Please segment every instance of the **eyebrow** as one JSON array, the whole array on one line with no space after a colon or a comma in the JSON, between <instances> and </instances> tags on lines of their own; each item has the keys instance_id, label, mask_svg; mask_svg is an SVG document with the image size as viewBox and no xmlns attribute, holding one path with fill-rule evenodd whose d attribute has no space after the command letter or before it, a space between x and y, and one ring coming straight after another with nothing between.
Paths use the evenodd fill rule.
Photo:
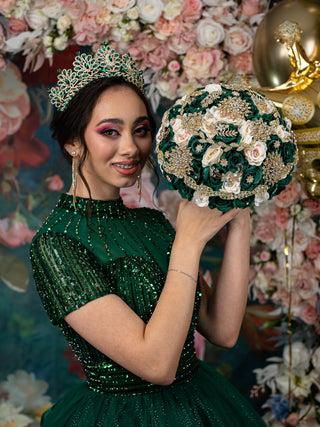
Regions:
<instances>
[{"instance_id":1,"label":"eyebrow","mask_svg":"<svg viewBox=\"0 0 320 427\"><path fill-rule=\"evenodd\" d=\"M100 121L96 126L98 126L104 123L111 123L124 125L124 121L122 119L114 118L108 118ZM141 116L137 118L136 118L133 123L134 125L141 122L145 120L149 120L148 116Z\"/></svg>"}]
</instances>

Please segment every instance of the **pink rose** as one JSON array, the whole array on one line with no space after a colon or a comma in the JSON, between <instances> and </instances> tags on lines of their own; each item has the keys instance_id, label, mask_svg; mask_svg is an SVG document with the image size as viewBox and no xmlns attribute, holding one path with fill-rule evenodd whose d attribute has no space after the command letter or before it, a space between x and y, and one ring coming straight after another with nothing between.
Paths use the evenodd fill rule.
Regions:
<instances>
[{"instance_id":1,"label":"pink rose","mask_svg":"<svg viewBox=\"0 0 320 427\"><path fill-rule=\"evenodd\" d=\"M268 219L269 218L264 218L259 220L254 230L254 236L259 240L263 242L268 243L272 241L274 239L275 235L275 228L274 223L273 221Z\"/></svg>"},{"instance_id":2,"label":"pink rose","mask_svg":"<svg viewBox=\"0 0 320 427\"><path fill-rule=\"evenodd\" d=\"M161 45L154 50L148 54L147 58L143 61L143 65L147 68L151 68L156 71L158 71L164 68L167 64L175 55L174 53L169 50L166 44L167 43L162 43Z\"/></svg>"},{"instance_id":3,"label":"pink rose","mask_svg":"<svg viewBox=\"0 0 320 427\"><path fill-rule=\"evenodd\" d=\"M26 243L30 243L36 231L30 230L24 218L20 215L16 215L16 217L11 218L7 217L0 220L0 243L9 248L12 249L16 248Z\"/></svg>"},{"instance_id":4,"label":"pink rose","mask_svg":"<svg viewBox=\"0 0 320 427\"><path fill-rule=\"evenodd\" d=\"M224 50L233 55L237 55L241 53L246 51L252 47L253 39L249 28L235 25L226 30L226 34L224 44Z\"/></svg>"},{"instance_id":5,"label":"pink rose","mask_svg":"<svg viewBox=\"0 0 320 427\"><path fill-rule=\"evenodd\" d=\"M285 230L287 226L290 214L288 209L282 208L283 209L278 209L276 210L276 214L275 223L280 229Z\"/></svg>"},{"instance_id":6,"label":"pink rose","mask_svg":"<svg viewBox=\"0 0 320 427\"><path fill-rule=\"evenodd\" d=\"M308 258L313 260L317 258L319 256L320 252L320 240L315 238L311 240L306 249L306 254L308 257Z\"/></svg>"},{"instance_id":7,"label":"pink rose","mask_svg":"<svg viewBox=\"0 0 320 427\"><path fill-rule=\"evenodd\" d=\"M154 196L154 192L155 188L151 180L151 172L145 169L142 174L141 187L141 199L139 202L139 194L138 183L131 187L121 189L120 194L123 200L124 204L130 208L137 208L144 207L155 208Z\"/></svg>"},{"instance_id":8,"label":"pink rose","mask_svg":"<svg viewBox=\"0 0 320 427\"><path fill-rule=\"evenodd\" d=\"M271 254L270 256L270 252L266 251L262 251L260 255L260 257L261 261L265 262L270 260Z\"/></svg>"},{"instance_id":9,"label":"pink rose","mask_svg":"<svg viewBox=\"0 0 320 427\"><path fill-rule=\"evenodd\" d=\"M8 22L9 26L9 31L14 34L18 34L28 30L28 25L25 20L15 18L14 16L11 16Z\"/></svg>"},{"instance_id":10,"label":"pink rose","mask_svg":"<svg viewBox=\"0 0 320 427\"><path fill-rule=\"evenodd\" d=\"M168 70L172 72L175 72L179 70L180 68L180 64L177 60L173 60L169 62L168 66Z\"/></svg>"},{"instance_id":11,"label":"pink rose","mask_svg":"<svg viewBox=\"0 0 320 427\"><path fill-rule=\"evenodd\" d=\"M0 103L1 107L0 114L0 121L1 125L0 130L0 141L4 139L8 135L14 135L20 127L23 121L30 112L30 103L25 84L21 80L19 69L11 63L1 74L0 87Z\"/></svg>"},{"instance_id":12,"label":"pink rose","mask_svg":"<svg viewBox=\"0 0 320 427\"><path fill-rule=\"evenodd\" d=\"M158 21L157 21L155 25L156 33L162 38L160 39L165 39L175 34L179 34L181 31L182 24L182 20L180 16L172 20L168 20L162 17L160 17Z\"/></svg>"},{"instance_id":13,"label":"pink rose","mask_svg":"<svg viewBox=\"0 0 320 427\"><path fill-rule=\"evenodd\" d=\"M182 12L183 19L186 21L195 21L199 19L201 15L202 7L202 1L200 0L185 0L185 6Z\"/></svg>"},{"instance_id":14,"label":"pink rose","mask_svg":"<svg viewBox=\"0 0 320 427\"><path fill-rule=\"evenodd\" d=\"M276 301L280 301L287 306L289 305L289 294L285 287L280 285L281 286L278 286L277 290L272 296L272 300ZM296 293L292 291L291 298L291 303L292 307L295 307L299 305L301 301L301 297Z\"/></svg>"},{"instance_id":15,"label":"pink rose","mask_svg":"<svg viewBox=\"0 0 320 427\"><path fill-rule=\"evenodd\" d=\"M183 64L186 74L189 79L207 79L211 77L216 77L223 66L223 63L221 59L221 51L216 49L199 49L192 47L187 53L183 60Z\"/></svg>"},{"instance_id":16,"label":"pink rose","mask_svg":"<svg viewBox=\"0 0 320 427\"><path fill-rule=\"evenodd\" d=\"M168 47L174 52L179 55L185 54L194 43L197 37L196 33L190 30L191 31L184 32L178 35L175 35L171 37L168 41Z\"/></svg>"},{"instance_id":17,"label":"pink rose","mask_svg":"<svg viewBox=\"0 0 320 427\"><path fill-rule=\"evenodd\" d=\"M239 72L243 73L247 75L249 74L253 74L253 68L252 53L250 52L244 52L234 56L236 55L230 55L230 65L238 72Z\"/></svg>"},{"instance_id":18,"label":"pink rose","mask_svg":"<svg viewBox=\"0 0 320 427\"><path fill-rule=\"evenodd\" d=\"M251 17L259 13L260 9L260 0L242 0L241 7L242 14L244 14L249 17Z\"/></svg>"},{"instance_id":19,"label":"pink rose","mask_svg":"<svg viewBox=\"0 0 320 427\"><path fill-rule=\"evenodd\" d=\"M300 312L300 316L302 320L306 323L310 325L314 324L314 323L317 318L317 312L316 308L311 305L307 302L302 302L298 308Z\"/></svg>"},{"instance_id":20,"label":"pink rose","mask_svg":"<svg viewBox=\"0 0 320 427\"><path fill-rule=\"evenodd\" d=\"M286 189L274 198L275 202L278 207L286 208L293 204L297 203L299 199L301 189L301 185L294 179L292 179L292 181L287 185Z\"/></svg>"},{"instance_id":21,"label":"pink rose","mask_svg":"<svg viewBox=\"0 0 320 427\"><path fill-rule=\"evenodd\" d=\"M55 174L55 175L48 177L45 181L47 185L47 189L50 191L60 191L64 187L64 183L59 175Z\"/></svg>"},{"instance_id":22,"label":"pink rose","mask_svg":"<svg viewBox=\"0 0 320 427\"><path fill-rule=\"evenodd\" d=\"M320 203L314 200L310 199L305 199L302 204L303 206L310 209L311 213L312 216L316 216L320 215Z\"/></svg>"},{"instance_id":23,"label":"pink rose","mask_svg":"<svg viewBox=\"0 0 320 427\"><path fill-rule=\"evenodd\" d=\"M16 2L16 0L1 0L1 5L0 12L8 12L11 7L15 6Z\"/></svg>"},{"instance_id":24,"label":"pink rose","mask_svg":"<svg viewBox=\"0 0 320 427\"><path fill-rule=\"evenodd\" d=\"M318 284L318 280L316 276L314 266L309 262L305 262L301 268L293 268L291 272L293 281L294 293L299 294L301 298L305 300L309 300L315 295L319 288Z\"/></svg>"}]
</instances>

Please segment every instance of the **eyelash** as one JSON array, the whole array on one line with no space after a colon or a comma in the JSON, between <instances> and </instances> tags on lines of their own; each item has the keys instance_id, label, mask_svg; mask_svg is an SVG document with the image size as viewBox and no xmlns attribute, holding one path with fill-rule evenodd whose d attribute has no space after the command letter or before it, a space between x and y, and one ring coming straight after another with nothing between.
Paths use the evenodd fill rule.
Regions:
<instances>
[{"instance_id":1,"label":"eyelash","mask_svg":"<svg viewBox=\"0 0 320 427\"><path fill-rule=\"evenodd\" d=\"M109 137L113 137L119 135L120 133L117 129L111 128L106 128L108 129L103 129L100 133L105 136ZM138 133L140 135L142 132L142 136L146 136L149 131L150 131L150 127L148 126L141 126L135 129L134 128L134 133Z\"/></svg>"}]
</instances>

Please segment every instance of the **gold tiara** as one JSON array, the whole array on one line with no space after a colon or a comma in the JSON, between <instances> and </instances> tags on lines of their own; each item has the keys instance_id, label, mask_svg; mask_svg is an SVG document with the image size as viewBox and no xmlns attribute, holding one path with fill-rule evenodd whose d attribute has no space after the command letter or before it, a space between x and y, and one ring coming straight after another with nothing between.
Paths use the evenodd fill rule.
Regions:
<instances>
[{"instance_id":1,"label":"gold tiara","mask_svg":"<svg viewBox=\"0 0 320 427\"><path fill-rule=\"evenodd\" d=\"M83 53L78 53L73 63L73 69L64 69L58 71L57 85L49 90L49 97L51 102L59 111L63 111L66 107L71 99L84 87L93 81L101 78L116 77L121 77L137 86L143 92L144 81L142 71L138 69L136 64L128 53L121 55L109 46L104 43L98 50L94 56Z\"/></svg>"}]
</instances>

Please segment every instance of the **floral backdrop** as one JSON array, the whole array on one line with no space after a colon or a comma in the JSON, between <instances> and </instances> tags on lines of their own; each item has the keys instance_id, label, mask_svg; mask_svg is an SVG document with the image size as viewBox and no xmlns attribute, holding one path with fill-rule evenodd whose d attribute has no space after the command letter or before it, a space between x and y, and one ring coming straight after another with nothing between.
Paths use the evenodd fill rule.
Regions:
<instances>
[{"instance_id":1,"label":"floral backdrop","mask_svg":"<svg viewBox=\"0 0 320 427\"><path fill-rule=\"evenodd\" d=\"M106 41L120 51L129 51L145 72L146 90L159 121L165 109L177 98L204 84L227 81L235 73L246 74L250 80L255 81L252 63L252 47L255 31L272 3L264 0L0 0L0 9L0 293L0 427L37 425L43 411L54 403L70 386L83 379L81 366L58 330L50 325L39 300L30 272L29 244L35 232L56 202L60 192L68 190L70 183L70 172L50 134L49 125L52 109L48 101L47 88L56 79L56 69L70 67L74 54L80 50L95 50L100 43ZM320 242L319 223L320 205L305 194L301 183L295 178L284 193L252 211L252 260L249 301L240 337L234 349L224 351L206 343L200 335L196 335L197 352L237 386L264 417L270 426L315 426L320 424L320 331L319 310ZM139 204L137 187L122 193L125 203L131 206L156 206L164 210L173 224L180 199L176 192L167 190L165 182L161 178L156 200L152 197L156 179L153 173L145 171L143 178L143 196ZM216 277L223 249L223 231L204 251L201 266L209 283Z\"/></svg>"}]
</instances>

